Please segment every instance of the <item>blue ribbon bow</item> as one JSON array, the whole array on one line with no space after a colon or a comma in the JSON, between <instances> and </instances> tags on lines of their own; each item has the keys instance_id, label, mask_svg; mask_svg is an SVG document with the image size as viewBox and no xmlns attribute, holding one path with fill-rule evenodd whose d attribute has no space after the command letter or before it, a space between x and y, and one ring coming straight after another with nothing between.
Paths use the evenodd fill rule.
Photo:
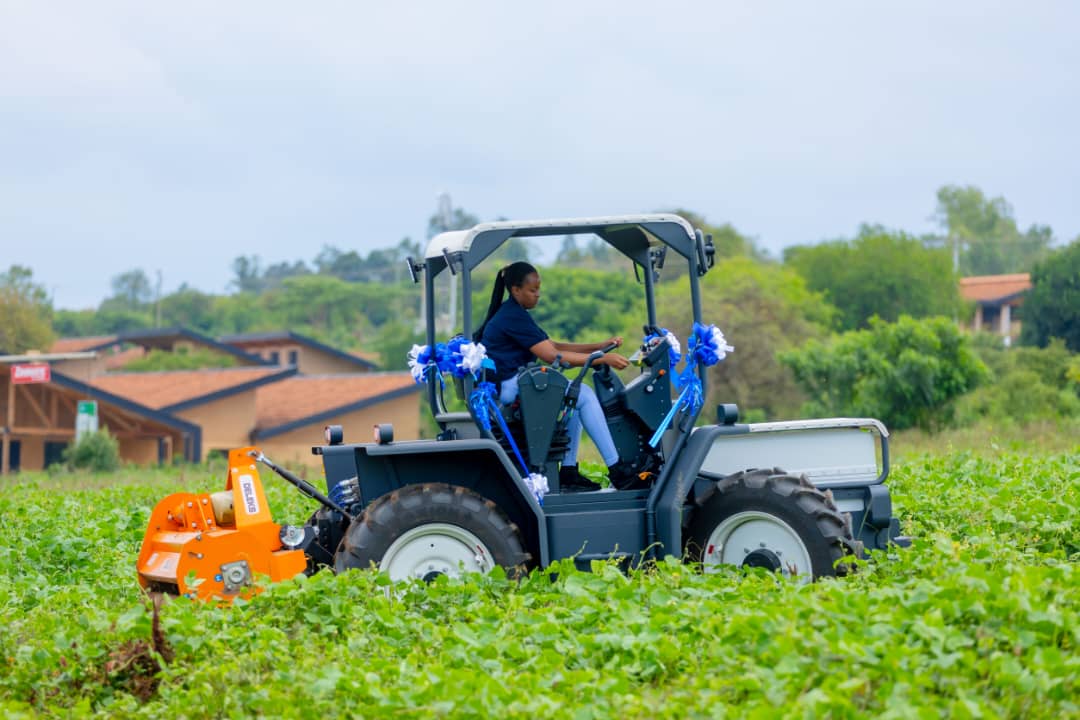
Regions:
<instances>
[{"instance_id":1,"label":"blue ribbon bow","mask_svg":"<svg viewBox=\"0 0 1080 720\"><path fill-rule=\"evenodd\" d=\"M694 415L700 408L704 401L701 381L696 371L697 364L708 367L716 364L734 349L726 343L722 332L714 325L705 326L695 321L688 343L688 347L685 367L678 375L675 382L677 388L682 388L682 392L649 441L649 445L655 448L681 408L685 410L687 415Z\"/></svg>"}]
</instances>

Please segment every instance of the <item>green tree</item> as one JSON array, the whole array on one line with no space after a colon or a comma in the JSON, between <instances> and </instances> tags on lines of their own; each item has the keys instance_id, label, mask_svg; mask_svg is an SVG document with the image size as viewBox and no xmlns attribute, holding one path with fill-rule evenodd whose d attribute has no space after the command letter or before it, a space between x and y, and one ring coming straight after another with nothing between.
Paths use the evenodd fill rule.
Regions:
<instances>
[{"instance_id":1,"label":"green tree","mask_svg":"<svg viewBox=\"0 0 1080 720\"><path fill-rule=\"evenodd\" d=\"M990 381L962 397L957 404L957 419L963 424L970 424L986 418L995 423L1006 420L1023 423L1038 419L1053 419L1080 415L1080 395L1071 380L1070 372L1080 356L1069 352L1061 339L1055 338L1045 347L1004 347L999 336L983 333L974 337L974 347L991 372Z\"/></svg>"},{"instance_id":2,"label":"green tree","mask_svg":"<svg viewBox=\"0 0 1080 720\"><path fill-rule=\"evenodd\" d=\"M0 274L0 353L19 353L32 349L45 351L51 346L54 338L51 322L52 316L52 306L45 288L33 281L33 274L30 269L19 265L13 265L5 272Z\"/></svg>"},{"instance_id":3,"label":"green tree","mask_svg":"<svg viewBox=\"0 0 1080 720\"><path fill-rule=\"evenodd\" d=\"M556 265L563 267L571 267L578 266L582 261L584 255L574 235L567 235L562 238L559 252L556 258Z\"/></svg>"},{"instance_id":4,"label":"green tree","mask_svg":"<svg viewBox=\"0 0 1080 720\"><path fill-rule=\"evenodd\" d=\"M393 321L385 324L377 331L374 338L369 344L379 354L381 367L389 371L402 371L407 369L407 355L413 344L425 344L426 340L423 331L418 330L414 322L405 322Z\"/></svg>"},{"instance_id":5,"label":"green tree","mask_svg":"<svg viewBox=\"0 0 1080 720\"><path fill-rule=\"evenodd\" d=\"M213 333L215 329L214 302L214 297L183 284L177 291L166 296L161 299L161 315L165 326L179 326L196 330L205 333Z\"/></svg>"},{"instance_id":6,"label":"green tree","mask_svg":"<svg viewBox=\"0 0 1080 720\"><path fill-rule=\"evenodd\" d=\"M1036 265L1031 274L1032 288L1024 301L1022 338L1024 342L1045 347L1053 337L1061 338L1070 350L1080 353L1080 236L1069 245L1054 253L1044 261Z\"/></svg>"},{"instance_id":7,"label":"green tree","mask_svg":"<svg viewBox=\"0 0 1080 720\"><path fill-rule=\"evenodd\" d=\"M1029 271L1035 263L1046 255L1053 240L1051 229L1047 226L1033 225L1025 232L1020 231L1014 218L1012 206L1002 197L989 198L977 187L948 185L938 190L937 219L948 235L940 240L950 247L953 242L960 243L959 266L961 275L989 275Z\"/></svg>"},{"instance_id":8,"label":"green tree","mask_svg":"<svg viewBox=\"0 0 1080 720\"><path fill-rule=\"evenodd\" d=\"M239 334L251 332L277 330L281 329L283 322L277 313L268 308L264 298L252 292L240 292L230 295L213 297L212 306L212 316L214 320L212 327L212 334L219 335Z\"/></svg>"},{"instance_id":9,"label":"green tree","mask_svg":"<svg viewBox=\"0 0 1080 720\"><path fill-rule=\"evenodd\" d=\"M429 218L427 234L429 239L442 232L468 229L480 223L478 217L459 207L450 207L449 202L449 196L440 196L440 209Z\"/></svg>"},{"instance_id":10,"label":"green tree","mask_svg":"<svg viewBox=\"0 0 1080 720\"><path fill-rule=\"evenodd\" d=\"M122 273L112 278L111 283L113 295L107 301L109 308L138 311L145 309L154 298L154 290L149 277L144 270L137 268Z\"/></svg>"},{"instance_id":11,"label":"green tree","mask_svg":"<svg viewBox=\"0 0 1080 720\"><path fill-rule=\"evenodd\" d=\"M151 349L145 356L128 362L123 369L127 372L144 372L186 370L233 367L236 361L233 356L211 350L207 348L201 348L189 349L181 346L174 351L167 351L159 349Z\"/></svg>"},{"instance_id":12,"label":"green tree","mask_svg":"<svg viewBox=\"0 0 1080 720\"><path fill-rule=\"evenodd\" d=\"M840 327L845 330L866 327L873 316L889 321L894 321L904 314L919 317L938 315L951 315L957 310L959 302L958 290L948 253L943 248L926 248L919 239L901 232L889 232L879 226L863 226L854 240L838 240L811 246L794 246L784 252L785 262L799 272L812 290L823 292L840 312Z\"/></svg>"},{"instance_id":13,"label":"green tree","mask_svg":"<svg viewBox=\"0 0 1080 720\"><path fill-rule=\"evenodd\" d=\"M893 324L874 317L868 329L846 332L826 342L812 340L799 349L781 353L780 360L793 371L797 381L811 399L805 410L812 415L822 414L877 417L895 430L915 426L927 429L942 427L951 422L953 401L979 384L987 375L987 369L971 347L969 338L961 333L952 321L942 317L918 320L905 315Z\"/></svg>"},{"instance_id":14,"label":"green tree","mask_svg":"<svg viewBox=\"0 0 1080 720\"><path fill-rule=\"evenodd\" d=\"M542 282L542 299L533 312L536 322L556 340L571 342L596 342L618 333L627 325L628 317L644 318L644 294L629 274L559 267L541 270ZM482 308L486 312L486 300Z\"/></svg>"},{"instance_id":15,"label":"green tree","mask_svg":"<svg viewBox=\"0 0 1080 720\"><path fill-rule=\"evenodd\" d=\"M304 261L298 260L293 262L285 261L269 265L263 273L262 278L262 291L278 287L285 279L312 274Z\"/></svg>"},{"instance_id":16,"label":"green tree","mask_svg":"<svg viewBox=\"0 0 1080 720\"><path fill-rule=\"evenodd\" d=\"M107 301L100 306L95 319L98 329L94 334L113 334L150 328L154 326L152 314L147 310L140 311L111 307Z\"/></svg>"},{"instance_id":17,"label":"green tree","mask_svg":"<svg viewBox=\"0 0 1080 720\"><path fill-rule=\"evenodd\" d=\"M346 281L356 282L362 279L364 275L364 259L355 251L344 251L332 246L324 246L313 262L318 274L330 275Z\"/></svg>"},{"instance_id":18,"label":"green tree","mask_svg":"<svg viewBox=\"0 0 1080 720\"><path fill-rule=\"evenodd\" d=\"M574 236L565 236L562 242L555 263L559 268L582 268L596 270L610 269L615 266L622 265L629 267L630 261L606 242L593 235L582 247Z\"/></svg>"},{"instance_id":19,"label":"green tree","mask_svg":"<svg viewBox=\"0 0 1080 720\"><path fill-rule=\"evenodd\" d=\"M83 337L104 334L98 319L98 312L94 309L74 310L56 309L53 314L52 326L55 333L62 337Z\"/></svg>"},{"instance_id":20,"label":"green tree","mask_svg":"<svg viewBox=\"0 0 1080 720\"><path fill-rule=\"evenodd\" d=\"M260 300L260 304L277 322L277 326L308 333L338 347L353 348L359 345L362 339L370 339L373 329L392 320L406 323L415 316L412 288L401 285L384 285L373 283L351 283L332 276L309 275L285 279L279 289L267 292Z\"/></svg>"},{"instance_id":21,"label":"green tree","mask_svg":"<svg viewBox=\"0 0 1080 720\"><path fill-rule=\"evenodd\" d=\"M263 283L260 265L260 258L256 255L240 256L234 259L232 263L233 279L230 283L230 287L241 293L259 293L263 288Z\"/></svg>"},{"instance_id":22,"label":"green tree","mask_svg":"<svg viewBox=\"0 0 1080 720\"><path fill-rule=\"evenodd\" d=\"M753 239L740 233L729 223L718 225L708 222L704 216L692 211L684 209L677 209L668 211L687 219L694 228L700 228L704 234L712 236L718 259L746 255L762 261L766 259L766 255L755 243ZM685 272L685 266L681 269Z\"/></svg>"},{"instance_id":23,"label":"green tree","mask_svg":"<svg viewBox=\"0 0 1080 720\"><path fill-rule=\"evenodd\" d=\"M718 325L735 349L725 360L709 370L709 385L705 408L708 414L720 402L737 402L745 418L778 418L795 414L805 400L790 370L779 363L776 357L777 352L794 348L810 339L825 337L836 313L820 293L811 291L803 279L792 270L775 264L758 262L746 255L721 260L702 280L703 321ZM685 276L678 282L661 285L658 297L658 314L662 325L673 331L680 340L684 353L691 324L689 281ZM638 338L628 337L628 344Z\"/></svg>"}]
</instances>

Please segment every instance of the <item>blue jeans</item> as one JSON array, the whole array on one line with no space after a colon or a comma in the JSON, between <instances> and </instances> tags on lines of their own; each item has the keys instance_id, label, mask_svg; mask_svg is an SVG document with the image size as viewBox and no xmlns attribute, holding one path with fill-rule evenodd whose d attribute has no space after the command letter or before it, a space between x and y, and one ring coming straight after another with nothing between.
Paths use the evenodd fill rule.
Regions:
<instances>
[{"instance_id":1,"label":"blue jeans","mask_svg":"<svg viewBox=\"0 0 1080 720\"><path fill-rule=\"evenodd\" d=\"M569 434L570 443L563 460L563 465L576 465L583 424L597 447L606 465L610 466L618 462L619 458L602 409L593 388L582 383L577 405L567 427ZM517 397L519 392L517 376L502 381L499 400L505 405L512 403Z\"/></svg>"}]
</instances>

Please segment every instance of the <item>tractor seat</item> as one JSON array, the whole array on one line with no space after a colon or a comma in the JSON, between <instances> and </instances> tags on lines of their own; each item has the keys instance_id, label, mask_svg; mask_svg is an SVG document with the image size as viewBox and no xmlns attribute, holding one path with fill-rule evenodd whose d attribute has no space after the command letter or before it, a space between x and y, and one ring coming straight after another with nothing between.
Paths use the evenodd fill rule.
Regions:
<instances>
[{"instance_id":1,"label":"tractor seat","mask_svg":"<svg viewBox=\"0 0 1080 720\"><path fill-rule=\"evenodd\" d=\"M556 422L563 405L568 382L562 374L547 367L531 364L518 373L519 396L510 404L501 406L502 413L515 443L530 466L539 467L559 462L565 454L569 444L569 435L565 428L557 429ZM512 451L509 440L502 435L501 428L493 427L493 434L508 453Z\"/></svg>"}]
</instances>

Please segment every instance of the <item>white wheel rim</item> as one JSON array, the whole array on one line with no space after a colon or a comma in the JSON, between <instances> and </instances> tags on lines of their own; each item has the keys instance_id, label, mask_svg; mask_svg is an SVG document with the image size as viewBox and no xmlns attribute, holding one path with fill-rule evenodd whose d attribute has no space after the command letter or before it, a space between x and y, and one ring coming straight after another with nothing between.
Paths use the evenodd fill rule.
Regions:
<instances>
[{"instance_id":1,"label":"white wheel rim","mask_svg":"<svg viewBox=\"0 0 1080 720\"><path fill-rule=\"evenodd\" d=\"M488 573L495 564L487 547L472 533L459 526L445 523L429 523L412 528L395 540L387 550L380 563L380 570L388 574L392 580L399 581L413 578L430 580L440 574L458 578L463 572Z\"/></svg>"},{"instance_id":2,"label":"white wheel rim","mask_svg":"<svg viewBox=\"0 0 1080 720\"><path fill-rule=\"evenodd\" d=\"M781 519L773 515L758 511L743 511L730 516L717 525L707 540L703 554L703 564L706 572L716 572L721 564L741 566L750 554L756 551L769 551L779 560L784 577L795 577L801 582L809 582L812 578L812 568L810 556L805 544L793 528Z\"/></svg>"}]
</instances>

